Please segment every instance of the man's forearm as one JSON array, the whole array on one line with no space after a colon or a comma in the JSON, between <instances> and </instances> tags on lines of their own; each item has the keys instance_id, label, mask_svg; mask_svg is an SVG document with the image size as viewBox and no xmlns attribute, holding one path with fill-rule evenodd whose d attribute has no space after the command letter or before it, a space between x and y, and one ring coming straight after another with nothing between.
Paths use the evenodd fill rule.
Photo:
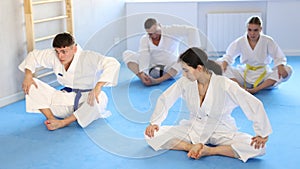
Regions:
<instances>
[{"instance_id":1,"label":"man's forearm","mask_svg":"<svg viewBox=\"0 0 300 169\"><path fill-rule=\"evenodd\" d=\"M32 79L33 75L34 74L30 71L32 70L27 69L25 69L25 77L28 77L26 78L31 77Z\"/></svg>"},{"instance_id":2,"label":"man's forearm","mask_svg":"<svg viewBox=\"0 0 300 169\"><path fill-rule=\"evenodd\" d=\"M95 87L96 89L100 89L107 83L105 82L98 82Z\"/></svg>"}]
</instances>

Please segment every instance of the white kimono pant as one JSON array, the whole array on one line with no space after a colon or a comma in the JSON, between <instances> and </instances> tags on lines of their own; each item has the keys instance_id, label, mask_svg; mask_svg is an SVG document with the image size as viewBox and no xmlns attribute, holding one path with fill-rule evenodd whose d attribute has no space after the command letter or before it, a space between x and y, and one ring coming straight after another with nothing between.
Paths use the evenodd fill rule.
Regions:
<instances>
[{"instance_id":1,"label":"white kimono pant","mask_svg":"<svg viewBox=\"0 0 300 169\"><path fill-rule=\"evenodd\" d=\"M126 65L130 62L131 62L135 63L139 65L139 60L138 62L139 56L140 55L136 52L129 50L127 50L123 52L123 60L126 64ZM164 71L167 72L172 68L176 70L178 72L177 75L178 75L180 71L181 73L181 65L179 63L175 63L171 64L170 62L170 65L165 65ZM150 67L146 71L145 73L148 74L149 69L154 66L157 66L154 64L151 65L149 62Z\"/></svg>"},{"instance_id":2,"label":"white kimono pant","mask_svg":"<svg viewBox=\"0 0 300 169\"><path fill-rule=\"evenodd\" d=\"M285 78L279 78L278 73L277 67L275 67L272 69L270 69L267 65L267 72L261 83L265 80L267 79L271 79L277 82L272 86L268 88L271 89L278 86L281 83L286 81L291 77L293 70L291 66L289 65L284 66L284 67L288 74L289 75ZM228 66L226 70L223 74L225 76L229 78L235 78L240 84L244 85L244 72L245 68L244 65L240 65L237 67ZM263 71L264 69L262 68L261 70L257 70L255 71L249 70L247 74L246 83L247 83L246 86L252 88L254 83Z\"/></svg>"},{"instance_id":3,"label":"white kimono pant","mask_svg":"<svg viewBox=\"0 0 300 169\"><path fill-rule=\"evenodd\" d=\"M95 120L99 118L105 118L111 115L110 111L106 110L108 99L106 95L103 91L98 95L99 101L99 105L95 99L94 106L90 106L86 101L88 96L88 92L83 92L81 97L79 101L79 105L78 109L74 112L74 103L75 95L74 91L69 93L64 91L60 91L37 79L34 79L38 87L38 88L32 85L29 91L29 95L25 95L26 103L26 112L40 113L39 109L44 109L49 108L55 117L61 118L65 118L73 114L74 114L79 124L83 128L87 126Z\"/></svg>"},{"instance_id":4,"label":"white kimono pant","mask_svg":"<svg viewBox=\"0 0 300 169\"><path fill-rule=\"evenodd\" d=\"M239 159L246 163L249 158L257 157L265 154L265 148L256 149L250 145L252 140L252 136L246 133L238 132L227 132L229 133L219 132L213 132L209 138L207 142L202 144L210 144L215 146L224 145L230 145L233 149L239 156ZM192 128L185 126L178 126L161 126L158 132L155 132L154 137L150 138L145 135L145 138L148 144L156 151L164 149L164 145L169 141L173 139L179 139L183 141L192 143L193 144L198 144L192 140L192 138L191 133L194 134L197 132L189 130Z\"/></svg>"}]
</instances>

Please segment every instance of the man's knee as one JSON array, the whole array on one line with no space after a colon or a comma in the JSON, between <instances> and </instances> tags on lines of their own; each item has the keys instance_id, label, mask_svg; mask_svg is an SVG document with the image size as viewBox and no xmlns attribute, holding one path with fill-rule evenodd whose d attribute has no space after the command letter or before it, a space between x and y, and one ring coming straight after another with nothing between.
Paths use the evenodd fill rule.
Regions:
<instances>
[{"instance_id":1,"label":"man's knee","mask_svg":"<svg viewBox=\"0 0 300 169\"><path fill-rule=\"evenodd\" d=\"M136 62L137 58L137 53L133 51L129 50L127 50L123 52L123 57L122 55L123 60L126 64L130 62Z\"/></svg>"}]
</instances>

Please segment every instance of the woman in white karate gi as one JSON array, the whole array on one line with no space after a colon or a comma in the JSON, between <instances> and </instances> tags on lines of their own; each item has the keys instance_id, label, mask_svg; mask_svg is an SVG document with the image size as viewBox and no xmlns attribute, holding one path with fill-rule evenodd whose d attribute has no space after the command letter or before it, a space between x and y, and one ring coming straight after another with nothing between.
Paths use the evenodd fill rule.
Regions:
<instances>
[{"instance_id":1,"label":"woman in white karate gi","mask_svg":"<svg viewBox=\"0 0 300 169\"><path fill-rule=\"evenodd\" d=\"M157 19L149 18L144 22L144 27L147 33L141 37L139 47L138 53L128 50L123 53L123 59L126 64L131 71L138 76L145 85L149 86L158 84L171 78L175 76L180 72L181 68L177 61L179 54L179 49L182 44L186 45L186 48L191 47L200 47L200 38L199 33L197 29L191 26L183 25L173 25L167 26L161 25L155 20Z\"/></svg>"},{"instance_id":2,"label":"woman in white karate gi","mask_svg":"<svg viewBox=\"0 0 300 169\"><path fill-rule=\"evenodd\" d=\"M145 133L146 140L151 147L155 150L166 149L183 150L188 152L188 157L198 159L204 156L217 155L221 155L240 159L244 162L251 158L265 154L265 145L272 131L270 123L261 101L242 88L235 82L223 76L217 75L222 73L220 66L216 63L208 59L206 53L198 48L190 48L180 56L179 61L182 66L184 76L182 77L171 86L158 98L155 109L150 121L150 125L146 128ZM187 107L190 112L190 120L182 120L177 126L163 126L161 125L167 116L169 110L175 102L180 96L186 103ZM253 122L253 128L256 135L254 136L238 131L235 121L231 114L233 109L240 105L247 118Z\"/></svg>"},{"instance_id":3,"label":"woman in white karate gi","mask_svg":"<svg viewBox=\"0 0 300 169\"><path fill-rule=\"evenodd\" d=\"M262 34L262 22L259 16L253 16L248 19L246 26L247 26L247 33L240 37L230 44L226 51L226 54L218 61L221 61L225 76L239 83L240 87L241 86L251 93L255 93L263 89L268 88L273 88L282 82L287 81L290 77L292 73L292 67L287 64L287 60L284 54L275 41L269 36ZM228 66L234 64L235 60L240 55L240 63L243 64L236 67ZM274 68L269 67L273 59L274 63Z\"/></svg>"},{"instance_id":4,"label":"woman in white karate gi","mask_svg":"<svg viewBox=\"0 0 300 169\"><path fill-rule=\"evenodd\" d=\"M120 66L119 62L115 59L111 57L107 57L95 52L89 51L83 51L75 42L74 38L68 33L62 33L55 36L53 43L53 49L37 50L30 52L23 62L19 65L19 69L25 72L25 75L22 87L26 95L26 112L42 112L46 118L45 124L48 130L55 130L66 126L75 121L77 121L81 127L85 127L98 118L104 118L109 116L110 112L105 109L108 101L106 95L102 90L102 86L113 86L117 84L118 77ZM61 90L57 90L45 83L33 77L34 70L40 66L47 68L52 68L60 84L65 87Z\"/></svg>"}]
</instances>

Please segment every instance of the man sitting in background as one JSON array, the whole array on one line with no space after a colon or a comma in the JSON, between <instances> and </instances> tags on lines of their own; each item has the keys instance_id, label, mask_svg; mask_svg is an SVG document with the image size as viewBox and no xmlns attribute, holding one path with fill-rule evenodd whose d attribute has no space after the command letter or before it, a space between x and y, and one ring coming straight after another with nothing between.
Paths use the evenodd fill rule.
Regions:
<instances>
[{"instance_id":1,"label":"man sitting in background","mask_svg":"<svg viewBox=\"0 0 300 169\"><path fill-rule=\"evenodd\" d=\"M179 48L181 43L183 43L182 40L187 40L187 47L200 47L200 39L198 29L193 27L185 25L179 25L163 26L156 21L156 19L149 18L144 22L144 27L147 33L141 37L140 42L139 49L138 53L128 50L123 53L123 59L126 64L131 71L138 76L143 83L148 86L159 84L177 75L181 69L181 68L177 61L179 54Z\"/></svg>"}]
</instances>

